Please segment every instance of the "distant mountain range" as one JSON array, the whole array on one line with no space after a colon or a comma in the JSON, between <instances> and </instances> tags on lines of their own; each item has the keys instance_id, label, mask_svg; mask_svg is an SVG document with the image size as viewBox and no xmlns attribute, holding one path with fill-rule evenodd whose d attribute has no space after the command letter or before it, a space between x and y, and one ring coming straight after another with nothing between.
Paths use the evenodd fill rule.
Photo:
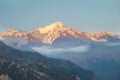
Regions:
<instances>
[{"instance_id":1,"label":"distant mountain range","mask_svg":"<svg viewBox=\"0 0 120 80\"><path fill-rule=\"evenodd\" d=\"M3 40L4 44L5 42L6 44L16 48L20 48L19 49L23 46L31 46L35 47L38 46L51 45L51 44L55 46L55 47L59 47L58 46L60 43L62 48L63 47L68 41L68 44L66 44L66 47L71 46L75 46L85 43L100 43L115 42L117 42L115 41L120 42L120 36L114 33L110 32L99 32L94 34L87 32L82 32L78 30L71 28L70 28L66 26L60 22L55 22L57 23L54 23L45 27L36 29L36 30L31 31L27 33L13 30L14 29L9 29L6 31L0 34L0 39ZM77 43L73 43L73 41L75 42ZM65 41L67 40L67 42Z\"/></svg>"},{"instance_id":2,"label":"distant mountain range","mask_svg":"<svg viewBox=\"0 0 120 80\"><path fill-rule=\"evenodd\" d=\"M0 38L3 39L9 37L21 37L25 39L27 39L31 41L40 41L44 43L49 43L47 44L53 43L56 39L60 38L64 38L68 37L80 39L87 39L99 42L104 42L109 41L109 38L119 38L119 35L116 34L111 32L99 32L94 34L87 32L82 32L78 30L76 30L72 28L70 28L66 26L60 22L55 22L57 23L54 23L45 27L41 28L39 28L30 32L27 33L14 30L15 29L9 29L6 31L0 34Z\"/></svg>"}]
</instances>

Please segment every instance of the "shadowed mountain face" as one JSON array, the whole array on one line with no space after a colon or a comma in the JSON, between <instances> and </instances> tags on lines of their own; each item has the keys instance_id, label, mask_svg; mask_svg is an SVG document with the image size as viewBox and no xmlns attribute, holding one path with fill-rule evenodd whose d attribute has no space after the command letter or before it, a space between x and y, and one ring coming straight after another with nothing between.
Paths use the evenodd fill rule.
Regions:
<instances>
[{"instance_id":1,"label":"shadowed mountain face","mask_svg":"<svg viewBox=\"0 0 120 80\"><path fill-rule=\"evenodd\" d=\"M85 70L72 63L69 61L57 59L54 59L43 56L37 53L21 51L15 49L7 46L4 43L0 42L0 80L32 80L96 80L95 77L94 73L88 70Z\"/></svg>"}]
</instances>

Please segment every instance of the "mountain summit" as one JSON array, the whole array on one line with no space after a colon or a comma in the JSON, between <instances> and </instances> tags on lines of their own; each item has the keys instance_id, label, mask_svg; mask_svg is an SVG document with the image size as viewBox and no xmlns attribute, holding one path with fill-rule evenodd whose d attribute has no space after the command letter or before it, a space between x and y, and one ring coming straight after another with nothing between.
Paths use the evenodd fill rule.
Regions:
<instances>
[{"instance_id":1,"label":"mountain summit","mask_svg":"<svg viewBox=\"0 0 120 80\"><path fill-rule=\"evenodd\" d=\"M62 37L63 38L67 37L78 38L78 39L82 37L83 39L83 37L86 38L87 38L87 34L84 33L74 29L70 28L66 26L60 22L55 22L57 23L54 23L43 28L39 28L27 34L29 35L27 35L31 40L34 39L39 40L45 43L51 43L56 39Z\"/></svg>"},{"instance_id":2,"label":"mountain summit","mask_svg":"<svg viewBox=\"0 0 120 80\"><path fill-rule=\"evenodd\" d=\"M45 33L51 30L62 29L67 28L65 25L58 21L59 22L56 22L43 28L36 29L40 31L42 32L40 33Z\"/></svg>"},{"instance_id":3,"label":"mountain summit","mask_svg":"<svg viewBox=\"0 0 120 80\"><path fill-rule=\"evenodd\" d=\"M118 35L112 32L100 32L93 34L91 37L91 39L95 40L93 41L102 42L106 42L113 38L115 39L119 37Z\"/></svg>"},{"instance_id":4,"label":"mountain summit","mask_svg":"<svg viewBox=\"0 0 120 80\"><path fill-rule=\"evenodd\" d=\"M7 31L3 32L0 36L2 37L0 38L13 37L22 37L27 38L26 34L22 32L17 31L13 29L7 29Z\"/></svg>"}]
</instances>

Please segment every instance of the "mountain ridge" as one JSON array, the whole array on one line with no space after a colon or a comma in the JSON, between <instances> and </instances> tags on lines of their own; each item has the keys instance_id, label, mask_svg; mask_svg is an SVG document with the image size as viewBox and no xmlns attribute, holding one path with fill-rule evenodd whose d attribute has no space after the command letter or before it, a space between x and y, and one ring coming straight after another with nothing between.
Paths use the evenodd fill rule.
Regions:
<instances>
[{"instance_id":1,"label":"mountain ridge","mask_svg":"<svg viewBox=\"0 0 120 80\"><path fill-rule=\"evenodd\" d=\"M51 44L58 38L63 37L63 38L66 37L71 37L79 39L86 39L91 40L97 42L106 42L108 41L106 37L108 37L106 36L114 38L118 37L118 34L116 34L112 32L103 32L93 33L95 34L88 32L83 32L69 27L58 21L59 22L56 22L50 25L46 26L45 27L36 29L27 33L22 32L11 29L9 29L6 31L0 34L0 39L3 39L7 37L22 37L28 40L33 41L40 41L44 43Z\"/></svg>"},{"instance_id":2,"label":"mountain ridge","mask_svg":"<svg viewBox=\"0 0 120 80\"><path fill-rule=\"evenodd\" d=\"M21 51L13 48L6 45L2 42L0 40L0 80L98 80L94 78L96 77L93 71L83 69L78 66L74 64L69 61L65 60L50 58L46 57L38 53L34 52ZM4 76L6 76L10 79L4 79L7 77Z\"/></svg>"}]
</instances>

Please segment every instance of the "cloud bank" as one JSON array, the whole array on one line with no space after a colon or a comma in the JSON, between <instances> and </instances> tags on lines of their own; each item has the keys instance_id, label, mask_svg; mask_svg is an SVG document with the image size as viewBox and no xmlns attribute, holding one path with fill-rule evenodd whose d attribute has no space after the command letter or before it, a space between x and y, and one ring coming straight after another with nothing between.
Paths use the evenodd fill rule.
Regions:
<instances>
[{"instance_id":1,"label":"cloud bank","mask_svg":"<svg viewBox=\"0 0 120 80\"><path fill-rule=\"evenodd\" d=\"M85 45L76 47L66 48L51 48L46 46L40 47L35 47L31 48L38 52L44 54L50 54L57 53L70 52L80 52L78 53L83 52L87 52L89 47L89 45Z\"/></svg>"}]
</instances>

